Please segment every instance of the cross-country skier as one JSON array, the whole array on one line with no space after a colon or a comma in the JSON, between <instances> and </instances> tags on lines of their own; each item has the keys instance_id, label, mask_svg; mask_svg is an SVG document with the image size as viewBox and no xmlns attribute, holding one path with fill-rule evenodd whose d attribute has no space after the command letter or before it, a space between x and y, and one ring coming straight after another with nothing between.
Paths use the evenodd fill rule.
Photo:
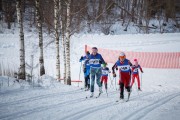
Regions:
<instances>
[{"instance_id":1,"label":"cross-country skier","mask_svg":"<svg viewBox=\"0 0 180 120\"><path fill-rule=\"evenodd\" d=\"M120 68L119 69L119 77L120 93L120 99L124 99L124 87L127 89L128 93L128 99L130 95L130 87L131 71L130 66L132 66L132 63L127 59L126 58L125 53L123 52L121 52L119 56L119 58L117 62L116 62L112 68L113 73L112 71L114 77L116 77L115 70L116 69Z\"/></svg>"},{"instance_id":2,"label":"cross-country skier","mask_svg":"<svg viewBox=\"0 0 180 120\"><path fill-rule=\"evenodd\" d=\"M88 91L90 88L90 69L89 58L90 54L88 50L85 54L87 54L85 56L81 56L80 61L79 59L80 62L84 61L83 68L84 73L85 85L85 91Z\"/></svg>"},{"instance_id":3,"label":"cross-country skier","mask_svg":"<svg viewBox=\"0 0 180 120\"><path fill-rule=\"evenodd\" d=\"M107 86L108 78L108 74L111 72L107 66L106 68L107 63L103 63L105 64L102 64L102 69L101 82L102 86L104 81L105 88L107 93Z\"/></svg>"},{"instance_id":4,"label":"cross-country skier","mask_svg":"<svg viewBox=\"0 0 180 120\"><path fill-rule=\"evenodd\" d=\"M96 82L99 87L99 97L102 92L102 86L100 80L102 72L101 68L101 64L105 63L104 59L102 58L101 54L98 53L98 49L95 47L92 48L92 53L89 58L90 69L91 79L91 86L90 90L91 88L91 93L90 97L93 97L94 95L94 90L95 76L96 78Z\"/></svg>"},{"instance_id":5,"label":"cross-country skier","mask_svg":"<svg viewBox=\"0 0 180 120\"><path fill-rule=\"evenodd\" d=\"M140 86L140 82L139 73L138 69L140 69L140 70L143 74L143 71L141 67L138 63L137 59L134 59L134 65L132 67L132 75L131 88L133 86L135 78L137 79L138 86L138 90L141 90Z\"/></svg>"}]
</instances>

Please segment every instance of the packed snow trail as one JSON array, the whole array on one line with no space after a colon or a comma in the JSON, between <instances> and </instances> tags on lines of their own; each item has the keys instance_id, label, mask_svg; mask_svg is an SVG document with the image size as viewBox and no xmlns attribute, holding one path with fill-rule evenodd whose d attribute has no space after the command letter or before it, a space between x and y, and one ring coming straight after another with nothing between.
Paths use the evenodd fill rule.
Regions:
<instances>
[{"instance_id":1,"label":"packed snow trail","mask_svg":"<svg viewBox=\"0 0 180 120\"><path fill-rule=\"evenodd\" d=\"M109 119L118 120L129 120L133 119L137 120L142 119L152 113L157 109L162 106L166 109L166 104L170 102L176 98L180 98L180 89L173 90L177 87L173 88L167 90L166 87L162 87L162 90L159 90L159 86L154 85L153 87L149 87L149 89L145 89L141 92L138 93L134 87L129 102L118 103L114 102L119 98L119 91L113 89L109 89L109 94L108 98L105 92L98 98L88 99L84 98L91 93L88 91L84 91L79 88L63 85L58 83L54 83L56 87L52 88L39 87L33 88L19 88L12 90L11 93L9 89L7 94L3 94L7 91L2 91L0 102L0 119L5 120L11 120L11 119L15 120L24 119L28 120L32 119L37 120L41 119L64 120L72 120L76 119L81 120L85 119L90 120L94 119L97 120L111 120ZM180 102L176 100L175 103L180 106ZM125 97L127 97L127 92L125 92ZM98 95L97 91L94 95ZM23 90L20 93L19 90ZM162 119L158 118L154 118L157 119Z\"/></svg>"}]
</instances>

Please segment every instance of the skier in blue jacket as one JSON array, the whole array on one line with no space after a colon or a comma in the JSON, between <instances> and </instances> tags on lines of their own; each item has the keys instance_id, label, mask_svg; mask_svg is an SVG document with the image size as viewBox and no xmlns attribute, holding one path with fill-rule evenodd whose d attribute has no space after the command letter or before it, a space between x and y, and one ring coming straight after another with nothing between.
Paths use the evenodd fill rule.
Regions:
<instances>
[{"instance_id":1,"label":"skier in blue jacket","mask_svg":"<svg viewBox=\"0 0 180 120\"><path fill-rule=\"evenodd\" d=\"M89 58L90 54L88 50L85 54L87 54L85 56L81 56L80 61L79 59L80 62L84 61L83 68L85 83L85 91L88 91L90 88L90 76L89 78L90 73L90 69Z\"/></svg>"},{"instance_id":2,"label":"skier in blue jacket","mask_svg":"<svg viewBox=\"0 0 180 120\"><path fill-rule=\"evenodd\" d=\"M94 95L94 88L95 76L96 78L96 82L99 87L99 97L102 92L102 85L100 81L101 76L102 72L101 64L104 64L105 62L101 55L101 54L98 53L98 49L95 47L92 48L92 53L89 57L90 70L91 78L91 86L90 90L91 88L91 93L90 97L93 97Z\"/></svg>"}]
</instances>

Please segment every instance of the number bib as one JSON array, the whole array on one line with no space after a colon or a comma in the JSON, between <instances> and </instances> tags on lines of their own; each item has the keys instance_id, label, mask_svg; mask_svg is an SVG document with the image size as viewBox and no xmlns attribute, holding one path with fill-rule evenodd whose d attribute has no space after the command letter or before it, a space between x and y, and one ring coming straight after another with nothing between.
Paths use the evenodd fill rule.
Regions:
<instances>
[{"instance_id":1,"label":"number bib","mask_svg":"<svg viewBox=\"0 0 180 120\"><path fill-rule=\"evenodd\" d=\"M118 66L118 68L122 71L129 71L130 69L130 65L124 65L122 66Z\"/></svg>"},{"instance_id":2,"label":"number bib","mask_svg":"<svg viewBox=\"0 0 180 120\"><path fill-rule=\"evenodd\" d=\"M138 72L138 68L135 68L133 72Z\"/></svg>"},{"instance_id":3,"label":"number bib","mask_svg":"<svg viewBox=\"0 0 180 120\"><path fill-rule=\"evenodd\" d=\"M99 64L99 59L91 59L90 61L89 59L89 64L94 64L95 65Z\"/></svg>"},{"instance_id":4,"label":"number bib","mask_svg":"<svg viewBox=\"0 0 180 120\"><path fill-rule=\"evenodd\" d=\"M102 75L108 75L109 72L106 70L102 70Z\"/></svg>"}]
</instances>

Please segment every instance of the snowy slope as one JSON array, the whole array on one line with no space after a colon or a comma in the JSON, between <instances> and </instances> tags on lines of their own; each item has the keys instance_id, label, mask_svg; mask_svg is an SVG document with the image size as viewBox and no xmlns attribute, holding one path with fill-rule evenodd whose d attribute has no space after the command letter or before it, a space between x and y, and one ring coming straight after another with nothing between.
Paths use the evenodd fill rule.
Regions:
<instances>
[{"instance_id":1,"label":"snowy slope","mask_svg":"<svg viewBox=\"0 0 180 120\"><path fill-rule=\"evenodd\" d=\"M71 86L66 86L55 81L51 76L55 76L55 53L54 44L51 44L45 48L45 63L47 70L47 75L43 76L39 83L37 79L35 79L35 86L33 87L27 83L23 83L22 81L13 83L14 78L0 77L0 119L5 120L33 120L74 120L78 119L83 120L141 120L179 120L180 106L180 78L179 69L144 69L144 73L142 76L142 92L138 92L134 83L131 99L128 103L115 103L119 96L118 86L114 84L116 80L112 80L112 75L109 82L108 98L104 90L104 92L101 97L97 99L95 98L86 100L85 97L89 95L91 92L86 92L77 87L77 83L75 83ZM141 34L133 35L117 35L113 36L95 35L73 35L71 42L71 47L72 79L78 79L79 75L80 64L78 61L80 56L84 54L84 45L86 44L103 48L114 49L128 51L142 51L165 52L180 52L180 33L175 33L173 34L159 34L139 35ZM18 34L0 34L0 60L4 68L9 64L9 66L13 65L15 70L18 66ZM26 42L26 57L28 63L29 61L31 53L35 55L35 64L38 64L38 46L37 37L30 33L25 34ZM45 45L54 39L45 34ZM98 93L97 85L95 95L99 94ZM83 80L83 75L81 72L81 80ZM37 74L36 69L33 74ZM79 86L83 86L82 82ZM109 64L110 68L113 65Z\"/></svg>"},{"instance_id":2,"label":"snowy slope","mask_svg":"<svg viewBox=\"0 0 180 120\"><path fill-rule=\"evenodd\" d=\"M169 84L169 80L159 81L159 77L155 77L157 78L150 81L144 80L143 85L143 91L138 93L134 87L130 101L126 103L115 103L119 95L119 91L116 91L113 87L109 87L109 92L108 98L105 93L98 99L95 98L86 100L85 96L89 95L89 92L85 92L79 88L67 86L58 83L54 81L51 87L37 87L33 88L28 86L15 89L7 90L2 90L0 96L0 118L3 120L11 120L9 119L18 120L22 119L31 120L48 119L55 120L71 120L78 119L85 120L83 119L92 120L137 120L141 119L152 120L172 120L170 119L179 120L180 104L180 90L179 86L180 84L179 80L173 80L173 78ZM6 79L1 77L0 79Z\"/></svg>"}]
</instances>

